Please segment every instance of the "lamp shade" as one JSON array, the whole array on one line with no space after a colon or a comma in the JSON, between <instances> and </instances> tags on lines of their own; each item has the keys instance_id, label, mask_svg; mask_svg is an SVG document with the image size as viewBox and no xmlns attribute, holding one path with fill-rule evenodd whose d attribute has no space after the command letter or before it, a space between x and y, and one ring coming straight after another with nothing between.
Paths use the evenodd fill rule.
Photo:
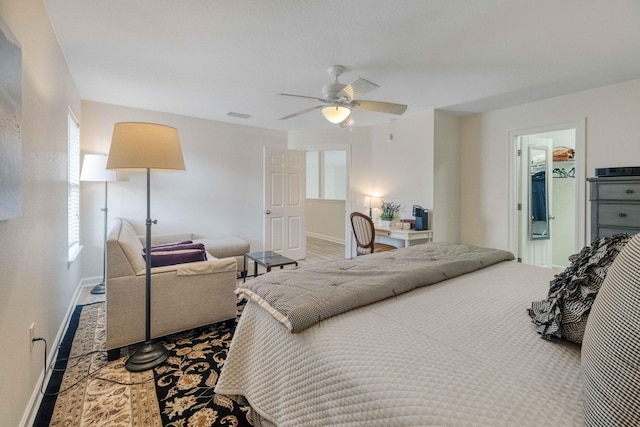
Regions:
<instances>
[{"instance_id":1,"label":"lamp shade","mask_svg":"<svg viewBox=\"0 0 640 427\"><path fill-rule=\"evenodd\" d=\"M365 196L364 199L364 205L365 207L374 208L378 208L380 204L380 198L375 196Z\"/></svg>"},{"instance_id":2,"label":"lamp shade","mask_svg":"<svg viewBox=\"0 0 640 427\"><path fill-rule=\"evenodd\" d=\"M322 113L326 119L332 123L336 124L340 123L348 117L350 113L350 109L342 106L336 105L332 105L334 106L329 106L322 109Z\"/></svg>"},{"instance_id":3,"label":"lamp shade","mask_svg":"<svg viewBox=\"0 0 640 427\"><path fill-rule=\"evenodd\" d=\"M82 181L104 182L123 181L128 180L128 175L124 172L119 172L112 170L106 170L107 158L107 154L85 154L83 161L80 179Z\"/></svg>"},{"instance_id":4,"label":"lamp shade","mask_svg":"<svg viewBox=\"0 0 640 427\"><path fill-rule=\"evenodd\" d=\"M185 167L177 129L169 126L151 123L131 122L122 122L115 124L106 168L129 171L184 171Z\"/></svg>"},{"instance_id":5,"label":"lamp shade","mask_svg":"<svg viewBox=\"0 0 640 427\"><path fill-rule=\"evenodd\" d=\"M80 178L81 181L87 181L106 182L117 181L117 172L106 169L107 156L100 154L87 154L84 156Z\"/></svg>"}]
</instances>

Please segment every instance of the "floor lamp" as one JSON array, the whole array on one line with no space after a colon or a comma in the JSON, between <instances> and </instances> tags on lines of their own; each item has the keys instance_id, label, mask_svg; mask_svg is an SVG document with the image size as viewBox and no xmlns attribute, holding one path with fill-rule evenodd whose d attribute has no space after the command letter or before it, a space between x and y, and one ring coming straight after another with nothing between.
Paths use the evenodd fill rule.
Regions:
<instances>
[{"instance_id":1,"label":"floor lamp","mask_svg":"<svg viewBox=\"0 0 640 427\"><path fill-rule=\"evenodd\" d=\"M168 126L157 124L133 122L124 122L114 124L113 135L107 162L107 169L134 172L146 172L147 217L146 222L146 253L151 254L151 225L158 222L150 218L150 178L151 172L185 171L185 167L177 129ZM164 362L168 356L168 351L162 346L151 341L151 257L146 255L145 310L145 340L126 361L125 366L128 371L139 372L154 368Z\"/></svg>"},{"instance_id":2,"label":"floor lamp","mask_svg":"<svg viewBox=\"0 0 640 427\"><path fill-rule=\"evenodd\" d=\"M102 242L103 244L103 270L102 281L91 289L91 294L104 294L106 289L106 246L107 232L108 210L108 182L121 181L125 181L129 179L126 173L120 173L106 169L107 156L103 154L86 154L84 157L80 178L81 181L94 182L104 182L104 208L100 209L104 212L104 234Z\"/></svg>"}]
</instances>

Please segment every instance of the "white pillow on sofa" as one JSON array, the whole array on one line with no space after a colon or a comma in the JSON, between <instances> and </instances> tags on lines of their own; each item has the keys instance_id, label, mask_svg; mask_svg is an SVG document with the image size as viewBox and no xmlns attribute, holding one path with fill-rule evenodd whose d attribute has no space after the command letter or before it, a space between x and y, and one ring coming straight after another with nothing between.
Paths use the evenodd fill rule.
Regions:
<instances>
[{"instance_id":1,"label":"white pillow on sofa","mask_svg":"<svg viewBox=\"0 0 640 427\"><path fill-rule=\"evenodd\" d=\"M587 323L582 345L582 364L584 384L584 409L588 425L640 426L640 233L629 241L618 255L611 266L593 305Z\"/></svg>"}]
</instances>

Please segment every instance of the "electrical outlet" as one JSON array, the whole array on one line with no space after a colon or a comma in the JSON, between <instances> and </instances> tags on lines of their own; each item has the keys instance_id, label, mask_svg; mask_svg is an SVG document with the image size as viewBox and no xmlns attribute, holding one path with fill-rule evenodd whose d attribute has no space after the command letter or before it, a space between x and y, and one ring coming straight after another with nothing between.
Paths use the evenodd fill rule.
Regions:
<instances>
[{"instance_id":1,"label":"electrical outlet","mask_svg":"<svg viewBox=\"0 0 640 427\"><path fill-rule=\"evenodd\" d=\"M34 343L33 339L35 338L35 323L32 323L29 329L29 345L30 351L33 349Z\"/></svg>"}]
</instances>

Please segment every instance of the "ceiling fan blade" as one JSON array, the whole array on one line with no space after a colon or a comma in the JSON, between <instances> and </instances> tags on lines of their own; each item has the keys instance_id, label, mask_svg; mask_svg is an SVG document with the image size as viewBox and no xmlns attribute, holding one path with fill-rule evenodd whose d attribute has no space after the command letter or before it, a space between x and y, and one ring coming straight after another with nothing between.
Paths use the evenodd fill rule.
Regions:
<instances>
[{"instance_id":1,"label":"ceiling fan blade","mask_svg":"<svg viewBox=\"0 0 640 427\"><path fill-rule=\"evenodd\" d=\"M350 100L352 100L375 89L379 88L378 85L368 80L362 78L358 78L357 80L350 84L346 86L338 93L337 98L346 97Z\"/></svg>"},{"instance_id":2,"label":"ceiling fan blade","mask_svg":"<svg viewBox=\"0 0 640 427\"><path fill-rule=\"evenodd\" d=\"M299 95L283 93L277 93L277 95L293 97L303 98L316 100L321 102L325 102L325 100L321 98L310 96Z\"/></svg>"},{"instance_id":3,"label":"ceiling fan blade","mask_svg":"<svg viewBox=\"0 0 640 427\"><path fill-rule=\"evenodd\" d=\"M385 113L392 114L400 115L404 113L407 109L407 105L385 102L362 100L354 100L353 103L352 108Z\"/></svg>"},{"instance_id":4,"label":"ceiling fan blade","mask_svg":"<svg viewBox=\"0 0 640 427\"><path fill-rule=\"evenodd\" d=\"M283 120L295 117L324 107L324 105L318 105L320 106L311 107L286 116L280 118L279 120Z\"/></svg>"},{"instance_id":5,"label":"ceiling fan blade","mask_svg":"<svg viewBox=\"0 0 640 427\"><path fill-rule=\"evenodd\" d=\"M345 128L352 127L355 123L355 122L351 114L350 113L348 117L341 122L339 124L341 128Z\"/></svg>"}]
</instances>

